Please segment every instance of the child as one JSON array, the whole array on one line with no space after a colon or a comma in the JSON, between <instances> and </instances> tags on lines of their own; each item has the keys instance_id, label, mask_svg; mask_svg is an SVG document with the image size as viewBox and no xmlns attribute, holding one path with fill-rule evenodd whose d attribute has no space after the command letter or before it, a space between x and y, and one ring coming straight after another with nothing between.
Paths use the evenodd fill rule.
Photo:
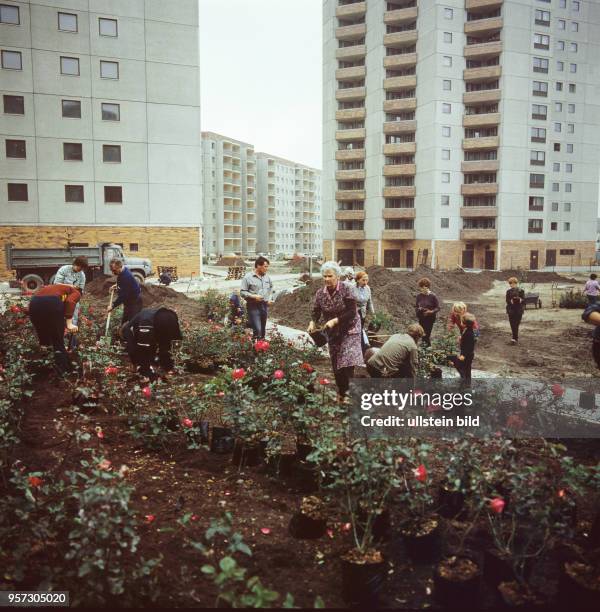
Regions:
<instances>
[{"instance_id":1,"label":"child","mask_svg":"<svg viewBox=\"0 0 600 612\"><path fill-rule=\"evenodd\" d=\"M228 316L228 323L230 327L242 325L245 312L240 299L239 295L237 293L233 293L229 299L229 304L230 310Z\"/></svg>"},{"instance_id":2,"label":"child","mask_svg":"<svg viewBox=\"0 0 600 612\"><path fill-rule=\"evenodd\" d=\"M463 302L457 302L453 304L448 320L448 330L452 331L455 325L461 333L464 329L464 317L467 312L467 305ZM474 327L473 328L475 336L478 337L480 332L479 325L475 319Z\"/></svg>"},{"instance_id":3,"label":"child","mask_svg":"<svg viewBox=\"0 0 600 612\"><path fill-rule=\"evenodd\" d=\"M438 299L435 294L431 291L431 281L427 278L421 278L418 282L419 293L416 298L416 313L419 324L423 327L425 334L422 341L425 346L431 346L430 338L433 326L436 320L437 313L441 310Z\"/></svg>"},{"instance_id":4,"label":"child","mask_svg":"<svg viewBox=\"0 0 600 612\"><path fill-rule=\"evenodd\" d=\"M462 317L462 321L464 325L461 335L460 342L460 355L449 356L449 361L454 366L465 383L470 385L471 381L471 370L475 349L475 339L474 328L476 324L476 318L470 313L465 313Z\"/></svg>"},{"instance_id":5,"label":"child","mask_svg":"<svg viewBox=\"0 0 600 612\"><path fill-rule=\"evenodd\" d=\"M518 288L518 280L515 276L508 279L509 288L506 293L506 309L512 333L511 343L517 345L519 329L524 310L524 303L525 295L523 290Z\"/></svg>"}]
</instances>

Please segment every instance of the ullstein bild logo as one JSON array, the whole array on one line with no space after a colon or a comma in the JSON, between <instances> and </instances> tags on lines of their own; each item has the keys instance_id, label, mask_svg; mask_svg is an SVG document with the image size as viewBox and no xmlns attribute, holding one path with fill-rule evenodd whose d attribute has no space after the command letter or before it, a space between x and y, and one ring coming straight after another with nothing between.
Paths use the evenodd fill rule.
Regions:
<instances>
[{"instance_id":1,"label":"ullstein bild logo","mask_svg":"<svg viewBox=\"0 0 600 612\"><path fill-rule=\"evenodd\" d=\"M349 416L352 434L358 437L459 437L467 435L480 437L497 436L512 438L530 437L565 438L600 438L600 383L591 379L582 379L552 383L521 379L496 378L474 380L467 388L459 379L414 381L403 379L354 379L350 388L352 403Z\"/></svg>"}]
</instances>

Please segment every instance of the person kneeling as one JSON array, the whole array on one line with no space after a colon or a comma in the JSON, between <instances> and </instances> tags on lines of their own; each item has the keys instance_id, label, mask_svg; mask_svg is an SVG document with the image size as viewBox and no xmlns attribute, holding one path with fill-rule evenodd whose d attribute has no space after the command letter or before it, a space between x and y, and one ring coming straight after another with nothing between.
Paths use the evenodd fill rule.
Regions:
<instances>
[{"instance_id":1,"label":"person kneeling","mask_svg":"<svg viewBox=\"0 0 600 612\"><path fill-rule=\"evenodd\" d=\"M416 343L426 334L423 328L420 324L413 324L408 327L406 334L395 334L390 337L379 350L370 349L365 356L368 374L374 378L415 378L418 359L418 348Z\"/></svg>"},{"instance_id":2,"label":"person kneeling","mask_svg":"<svg viewBox=\"0 0 600 612\"><path fill-rule=\"evenodd\" d=\"M156 361L157 352L160 365L167 372L173 369L174 364L171 354L171 347L172 341L182 339L177 313L167 308L162 307L155 309L147 308L143 309L129 321L125 323L121 329L121 335L126 343L127 351L132 362L142 376L154 380L157 376L153 367Z\"/></svg>"}]
</instances>

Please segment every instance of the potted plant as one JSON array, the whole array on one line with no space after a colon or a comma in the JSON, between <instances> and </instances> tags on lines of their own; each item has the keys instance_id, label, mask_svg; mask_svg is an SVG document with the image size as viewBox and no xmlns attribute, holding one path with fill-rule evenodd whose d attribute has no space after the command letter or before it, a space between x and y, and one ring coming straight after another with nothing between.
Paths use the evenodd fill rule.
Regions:
<instances>
[{"instance_id":1,"label":"potted plant","mask_svg":"<svg viewBox=\"0 0 600 612\"><path fill-rule=\"evenodd\" d=\"M327 527L325 508L322 500L315 496L303 497L299 510L292 517L289 524L289 532L294 538L301 539L316 539L321 537L325 534Z\"/></svg>"}]
</instances>

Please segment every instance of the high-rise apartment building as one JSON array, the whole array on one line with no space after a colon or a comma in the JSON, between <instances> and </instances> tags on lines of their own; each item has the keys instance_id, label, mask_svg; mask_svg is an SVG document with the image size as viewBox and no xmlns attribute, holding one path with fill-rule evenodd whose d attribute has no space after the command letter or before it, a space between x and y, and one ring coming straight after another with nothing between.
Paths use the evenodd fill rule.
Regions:
<instances>
[{"instance_id":1,"label":"high-rise apartment building","mask_svg":"<svg viewBox=\"0 0 600 612\"><path fill-rule=\"evenodd\" d=\"M236 253L251 256L256 253L257 228L257 219L255 193L256 160L253 146L231 138L210 132L202 132L203 170L203 209L204 219L203 234L205 254L217 254Z\"/></svg>"},{"instance_id":2,"label":"high-rise apartment building","mask_svg":"<svg viewBox=\"0 0 600 612\"><path fill-rule=\"evenodd\" d=\"M351 263L408 268L423 263L439 268L540 268L584 265L593 260L598 198L600 115L600 0L324 0L324 164L323 207L325 256Z\"/></svg>"},{"instance_id":3,"label":"high-rise apartment building","mask_svg":"<svg viewBox=\"0 0 600 612\"><path fill-rule=\"evenodd\" d=\"M20 247L92 245L102 242L122 242L125 252L150 257L155 265L177 265L180 275L201 270L201 167L198 28L198 0L131 0L116 2L109 0L1 0L0 9L0 246L9 241ZM4 261L0 257L0 276L6 276Z\"/></svg>"},{"instance_id":4,"label":"high-rise apartment building","mask_svg":"<svg viewBox=\"0 0 600 612\"><path fill-rule=\"evenodd\" d=\"M290 254L294 253L321 254L321 171L265 153L257 153L257 169L258 179L257 186L258 208L258 251L262 252Z\"/></svg>"}]
</instances>

